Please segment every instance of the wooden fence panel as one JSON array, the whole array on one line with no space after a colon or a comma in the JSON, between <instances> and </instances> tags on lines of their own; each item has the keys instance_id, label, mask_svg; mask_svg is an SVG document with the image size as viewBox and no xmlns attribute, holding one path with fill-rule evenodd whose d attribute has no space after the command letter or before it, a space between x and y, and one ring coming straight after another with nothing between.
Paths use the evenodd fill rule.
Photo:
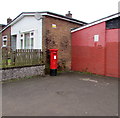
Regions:
<instances>
[{"instance_id":1,"label":"wooden fence panel","mask_svg":"<svg viewBox=\"0 0 120 118\"><path fill-rule=\"evenodd\" d=\"M10 50L8 51L7 49L3 49L2 52L2 65L3 69L5 67L12 67L16 66L15 67L19 66L23 66L36 65L43 64L43 52L39 49L18 49L15 51Z\"/></svg>"}]
</instances>

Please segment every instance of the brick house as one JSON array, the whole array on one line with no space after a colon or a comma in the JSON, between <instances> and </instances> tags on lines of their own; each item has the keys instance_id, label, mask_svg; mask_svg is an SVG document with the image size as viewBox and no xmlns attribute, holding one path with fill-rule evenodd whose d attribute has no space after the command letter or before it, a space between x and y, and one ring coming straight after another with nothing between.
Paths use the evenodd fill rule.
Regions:
<instances>
[{"instance_id":1,"label":"brick house","mask_svg":"<svg viewBox=\"0 0 120 118\"><path fill-rule=\"evenodd\" d=\"M1 30L7 25L2 24L0 24L0 30Z\"/></svg>"},{"instance_id":2,"label":"brick house","mask_svg":"<svg viewBox=\"0 0 120 118\"><path fill-rule=\"evenodd\" d=\"M2 34L2 38L8 34L7 38L11 38L10 41L10 43L8 40L8 46L9 48L9 44L13 50L18 49L42 49L42 50L44 53L45 61L48 63L49 60L47 59L49 54L48 55L48 50L50 49L54 49L54 48L59 50L58 53L59 59L58 57L58 62L59 68L69 70L71 69L71 30L72 28L76 28L88 24L86 23L72 18L72 14L69 12L65 16L50 12L23 12L18 16L3 29L0 33ZM11 46L10 44L11 41Z\"/></svg>"},{"instance_id":3,"label":"brick house","mask_svg":"<svg viewBox=\"0 0 120 118\"><path fill-rule=\"evenodd\" d=\"M10 26L8 27L4 30L3 30L1 34L0 32L0 48L5 48L3 47L10 49L11 47L11 27Z\"/></svg>"},{"instance_id":4,"label":"brick house","mask_svg":"<svg viewBox=\"0 0 120 118\"><path fill-rule=\"evenodd\" d=\"M11 48L11 26L6 27L6 25L2 24L0 24L0 48L4 48L5 47L9 49ZM7 25L9 25L12 21L12 19L8 18L7 21Z\"/></svg>"},{"instance_id":5,"label":"brick house","mask_svg":"<svg viewBox=\"0 0 120 118\"><path fill-rule=\"evenodd\" d=\"M0 40L1 38L0 42L0 46L1 48L3 43L2 40L2 34L0 32ZM7 25L2 24L0 24L0 30L1 30Z\"/></svg>"}]
</instances>

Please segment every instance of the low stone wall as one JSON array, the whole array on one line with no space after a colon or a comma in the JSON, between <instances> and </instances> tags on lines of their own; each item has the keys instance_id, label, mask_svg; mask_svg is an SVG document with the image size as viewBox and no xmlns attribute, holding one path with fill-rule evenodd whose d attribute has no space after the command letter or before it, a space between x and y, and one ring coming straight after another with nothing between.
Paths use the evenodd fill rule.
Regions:
<instances>
[{"instance_id":1,"label":"low stone wall","mask_svg":"<svg viewBox=\"0 0 120 118\"><path fill-rule=\"evenodd\" d=\"M44 69L45 71L45 65L41 65L37 66L39 65L36 66L22 67L8 68L0 70L0 75L2 75L2 77L0 77L0 81L12 79L21 78L27 77L41 75L39 76L44 76L45 74Z\"/></svg>"}]
</instances>

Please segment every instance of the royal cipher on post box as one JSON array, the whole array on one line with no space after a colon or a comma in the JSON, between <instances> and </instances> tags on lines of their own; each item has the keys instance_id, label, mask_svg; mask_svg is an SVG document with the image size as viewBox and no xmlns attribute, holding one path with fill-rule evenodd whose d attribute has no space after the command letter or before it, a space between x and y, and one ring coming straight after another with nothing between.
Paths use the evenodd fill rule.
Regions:
<instances>
[{"instance_id":1,"label":"royal cipher on post box","mask_svg":"<svg viewBox=\"0 0 120 118\"><path fill-rule=\"evenodd\" d=\"M50 75L52 76L56 76L57 74L57 68L58 64L57 66L58 57L58 53L57 55L58 49L51 49L49 50L50 52Z\"/></svg>"}]
</instances>

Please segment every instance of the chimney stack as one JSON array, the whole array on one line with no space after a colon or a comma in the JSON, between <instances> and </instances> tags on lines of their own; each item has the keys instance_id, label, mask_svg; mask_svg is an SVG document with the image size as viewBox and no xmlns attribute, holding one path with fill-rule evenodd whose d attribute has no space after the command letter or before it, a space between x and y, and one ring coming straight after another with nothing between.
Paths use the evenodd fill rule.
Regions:
<instances>
[{"instance_id":1,"label":"chimney stack","mask_svg":"<svg viewBox=\"0 0 120 118\"><path fill-rule=\"evenodd\" d=\"M7 17L7 24L11 23L12 21L13 20L9 17L8 19Z\"/></svg>"},{"instance_id":2,"label":"chimney stack","mask_svg":"<svg viewBox=\"0 0 120 118\"><path fill-rule=\"evenodd\" d=\"M67 18L68 17L71 17L72 19L72 15L69 10L67 15L66 13Z\"/></svg>"}]
</instances>

